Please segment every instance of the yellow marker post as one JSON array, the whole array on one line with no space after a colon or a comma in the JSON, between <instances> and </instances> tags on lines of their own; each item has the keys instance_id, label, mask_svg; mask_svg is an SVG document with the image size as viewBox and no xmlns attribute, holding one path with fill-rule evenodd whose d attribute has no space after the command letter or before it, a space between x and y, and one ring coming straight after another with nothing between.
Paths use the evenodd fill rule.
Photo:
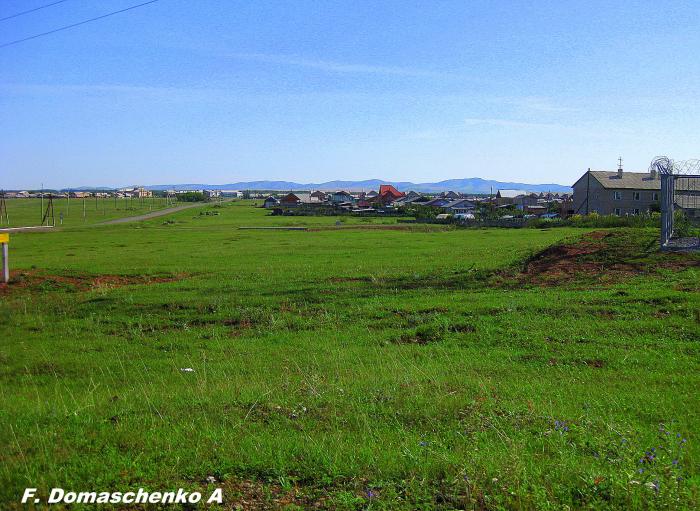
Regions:
<instances>
[{"instance_id":1,"label":"yellow marker post","mask_svg":"<svg viewBox=\"0 0 700 511\"><path fill-rule=\"evenodd\" d=\"M3 273L3 282L7 284L9 281L9 233L0 233L0 243L2 246Z\"/></svg>"}]
</instances>

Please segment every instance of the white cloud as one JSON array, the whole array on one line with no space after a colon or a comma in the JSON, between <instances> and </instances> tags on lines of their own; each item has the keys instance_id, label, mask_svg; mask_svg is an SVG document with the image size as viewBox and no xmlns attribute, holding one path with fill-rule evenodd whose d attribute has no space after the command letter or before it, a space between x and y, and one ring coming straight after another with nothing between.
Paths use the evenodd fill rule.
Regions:
<instances>
[{"instance_id":1,"label":"white cloud","mask_svg":"<svg viewBox=\"0 0 700 511\"><path fill-rule=\"evenodd\" d=\"M579 109L570 106L566 106L556 103L552 98L537 96L516 96L512 97L501 97L493 98L493 101L503 104L509 105L519 110L529 112L534 112L546 114L568 113L580 111Z\"/></svg>"},{"instance_id":2,"label":"white cloud","mask_svg":"<svg viewBox=\"0 0 700 511\"><path fill-rule=\"evenodd\" d=\"M234 53L225 55L230 58L282 65L308 68L335 73L376 74L403 76L426 77L446 76L447 74L428 70L414 68L391 66L380 66L364 64L350 63L313 59L308 59L290 55L281 55L254 53Z\"/></svg>"},{"instance_id":3,"label":"white cloud","mask_svg":"<svg viewBox=\"0 0 700 511\"><path fill-rule=\"evenodd\" d=\"M467 126L488 125L493 126L513 128L556 128L558 129L564 127L558 124L513 120L509 119L487 118L466 118L464 121Z\"/></svg>"}]
</instances>

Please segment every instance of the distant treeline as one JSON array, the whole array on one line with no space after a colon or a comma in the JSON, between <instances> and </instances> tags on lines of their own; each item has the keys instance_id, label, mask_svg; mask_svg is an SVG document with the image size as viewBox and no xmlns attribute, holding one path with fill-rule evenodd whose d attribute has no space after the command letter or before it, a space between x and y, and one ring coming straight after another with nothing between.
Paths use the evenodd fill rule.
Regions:
<instances>
[{"instance_id":1,"label":"distant treeline","mask_svg":"<svg viewBox=\"0 0 700 511\"><path fill-rule=\"evenodd\" d=\"M181 193L176 194L178 201L185 202L199 202L207 200L204 193L200 192L192 191Z\"/></svg>"}]
</instances>

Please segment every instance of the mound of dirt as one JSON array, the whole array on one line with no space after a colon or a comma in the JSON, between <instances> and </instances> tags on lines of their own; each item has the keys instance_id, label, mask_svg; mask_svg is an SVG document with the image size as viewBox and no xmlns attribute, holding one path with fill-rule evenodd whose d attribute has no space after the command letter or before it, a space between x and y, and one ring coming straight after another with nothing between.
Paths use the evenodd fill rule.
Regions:
<instances>
[{"instance_id":1,"label":"mound of dirt","mask_svg":"<svg viewBox=\"0 0 700 511\"><path fill-rule=\"evenodd\" d=\"M613 282L632 276L649 273L661 269L682 269L690 267L700 267L700 258L681 254L661 253L654 241L634 239L629 233L617 231L595 231L584 236L576 242L551 246L528 259L520 276L521 281L543 285L550 285L580 279L595 279Z\"/></svg>"},{"instance_id":2,"label":"mound of dirt","mask_svg":"<svg viewBox=\"0 0 700 511\"><path fill-rule=\"evenodd\" d=\"M593 236L589 235L580 241L572 244L565 244L552 246L536 254L526 262L523 275L533 280L541 281L570 278L583 273L589 274L602 272L604 268L600 261L596 261L595 257L585 258L581 256L593 256L604 250L607 246L600 240L604 237L597 233ZM626 268L628 272L632 268Z\"/></svg>"},{"instance_id":3,"label":"mound of dirt","mask_svg":"<svg viewBox=\"0 0 700 511\"><path fill-rule=\"evenodd\" d=\"M6 294L25 291L33 292L64 291L69 292L108 289L138 284L154 284L179 280L186 276L182 274L150 276L137 276L106 274L70 273L60 274L52 274L39 270L23 270L13 274L9 284L0 283L0 294Z\"/></svg>"}]
</instances>

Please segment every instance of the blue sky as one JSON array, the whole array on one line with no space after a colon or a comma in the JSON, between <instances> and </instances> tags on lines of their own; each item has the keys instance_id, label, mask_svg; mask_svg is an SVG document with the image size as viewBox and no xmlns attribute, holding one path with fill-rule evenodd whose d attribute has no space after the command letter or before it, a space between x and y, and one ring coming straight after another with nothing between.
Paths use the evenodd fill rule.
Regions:
<instances>
[{"instance_id":1,"label":"blue sky","mask_svg":"<svg viewBox=\"0 0 700 511\"><path fill-rule=\"evenodd\" d=\"M644 170L653 156L664 153L678 159L700 158L700 30L700 1L622 1L307 1L161 0L153 4L63 32L0 49L0 188L64 187L196 182L217 183L265 179L317 182L335 179L377 178L420 182L469 177L536 183L551 182L570 184L588 167L613 169L620 154L628 170ZM136 0L68 0L58 5L0 22L0 44L140 3ZM52 2L47 0L1 0L0 18Z\"/></svg>"}]
</instances>

